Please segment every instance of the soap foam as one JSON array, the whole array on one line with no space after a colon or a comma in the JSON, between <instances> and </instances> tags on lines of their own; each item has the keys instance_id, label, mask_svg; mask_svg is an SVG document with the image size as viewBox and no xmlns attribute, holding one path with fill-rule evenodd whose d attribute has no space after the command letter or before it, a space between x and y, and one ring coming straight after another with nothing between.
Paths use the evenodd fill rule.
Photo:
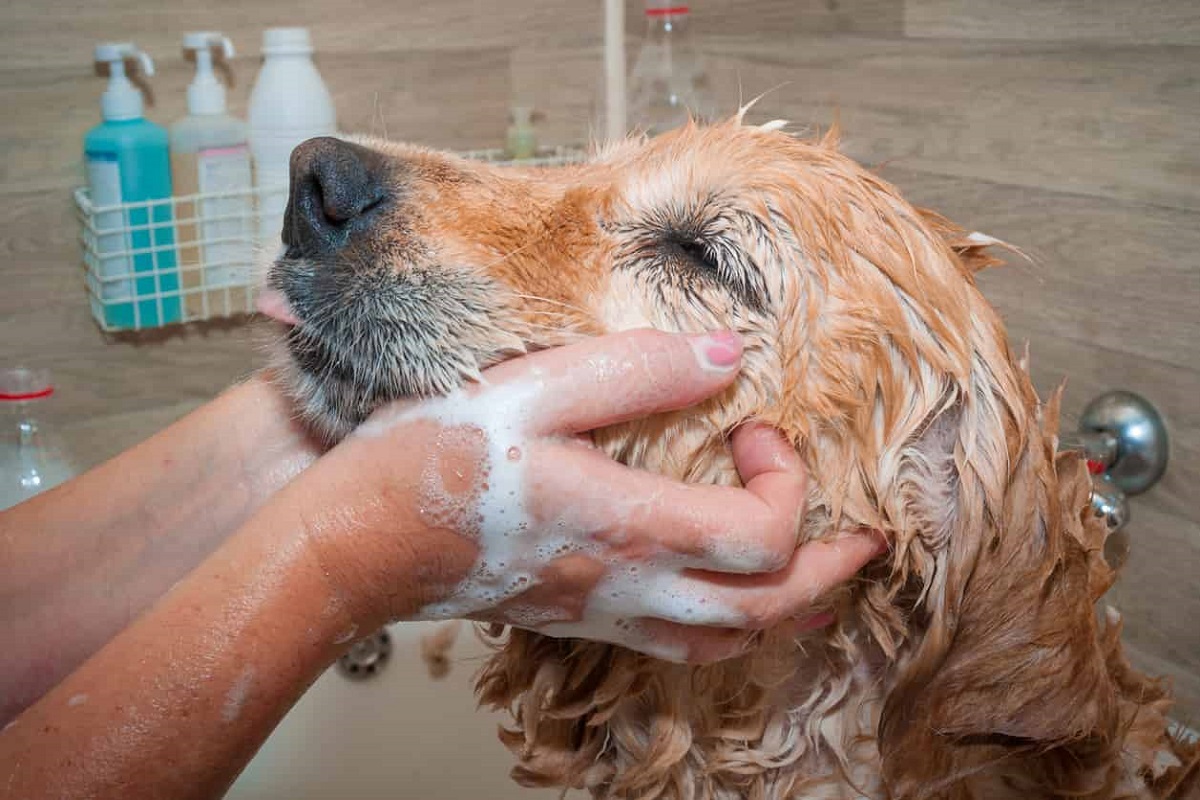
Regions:
<instances>
[{"instance_id":1,"label":"soap foam","mask_svg":"<svg viewBox=\"0 0 1200 800\"><path fill-rule=\"evenodd\" d=\"M551 519L536 519L527 507L530 416L546 387L541 375L535 372L532 378L488 388L473 397L461 389L439 399L377 415L359 428L355 435L379 436L401 424L424 420L436 422L443 430L422 474L420 508L426 523L447 527L473 538L480 552L467 576L444 598L419 610L413 619L436 620L462 618L481 613L518 596L538 584L541 572L557 558L580 553L600 561L608 569L590 594L581 620L568 622L565 610L521 605L507 610L505 621L553 636L591 639L619 644L671 661L687 660L687 644L656 641L637 620L648 617L695 625L740 626L746 615L722 600L713 587L686 573L688 558L664 550L632 565L606 547L623 543L630 521L653 511L659 497L633 502L614 497L587 504L578 502ZM448 491L438 466L442 449L477 443L481 434L487 458L469 491ZM731 552L713 553L720 559L751 565L763 556L753 548L740 545ZM616 379L627 367L607 361L593 365L607 379Z\"/></svg>"},{"instance_id":2,"label":"soap foam","mask_svg":"<svg viewBox=\"0 0 1200 800\"><path fill-rule=\"evenodd\" d=\"M249 695L255 675L253 667L246 665L227 693L222 710L222 719L228 723L237 719L245 702Z\"/></svg>"},{"instance_id":3,"label":"soap foam","mask_svg":"<svg viewBox=\"0 0 1200 800\"><path fill-rule=\"evenodd\" d=\"M706 549L706 554L714 564L719 564L721 571L746 574L761 572L777 563L771 550L763 545L755 543L735 535L713 537Z\"/></svg>"},{"instance_id":4,"label":"soap foam","mask_svg":"<svg viewBox=\"0 0 1200 800\"><path fill-rule=\"evenodd\" d=\"M378 435L402 423L424 419L438 423L444 430L422 478L421 512L427 522L455 529L476 540L480 552L469 574L443 600L420 609L415 618L428 620L462 618L491 608L532 588L541 569L556 557L572 551L572 545L564 536L545 534L524 507L526 466L522 457L527 447L525 430L532 402L545 386L538 379L485 389L481 396L471 397L462 390L404 411L397 416L373 419L358 429L365 435ZM487 458L471 492L458 494L447 491L436 463L441 450L463 444L465 428L482 433Z\"/></svg>"},{"instance_id":5,"label":"soap foam","mask_svg":"<svg viewBox=\"0 0 1200 800\"><path fill-rule=\"evenodd\" d=\"M652 636L639 621L589 610L582 620L576 622L547 624L537 629L539 633L555 638L576 638L620 645L666 661L684 664L688 659L688 646L682 642L666 642Z\"/></svg>"}]
</instances>

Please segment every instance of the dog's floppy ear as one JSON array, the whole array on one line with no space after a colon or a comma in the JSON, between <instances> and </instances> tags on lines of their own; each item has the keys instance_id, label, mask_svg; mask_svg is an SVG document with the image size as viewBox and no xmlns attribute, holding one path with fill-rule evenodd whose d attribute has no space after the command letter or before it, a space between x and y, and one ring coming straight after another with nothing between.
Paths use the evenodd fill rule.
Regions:
<instances>
[{"instance_id":1,"label":"dog's floppy ear","mask_svg":"<svg viewBox=\"0 0 1200 800\"><path fill-rule=\"evenodd\" d=\"M1084 535L1082 514L1087 498L1087 476L1077 458L1054 464L1052 439L1014 435L1013 425L994 425L989 430L1005 430L1008 440L977 448L952 443L953 451L942 453L958 497L920 515L945 527L947 535L921 602L912 610L914 626L925 632L912 653L900 663L881 718L879 737L885 779L894 798L938 797L943 789L995 762L1029 754L1046 754L1071 743L1069 758L1061 749L1052 769L1055 783L1063 781L1063 770L1083 775L1109 744L1116 725L1116 695L1099 646L1094 608L1097 554L1087 552L1100 546ZM1003 460L1007 454L1011 468L989 476L987 460ZM916 503L939 494L918 486L909 495ZM934 445L946 446L949 436L934 435ZM1026 765L1027 772L1036 782L1038 770Z\"/></svg>"}]
</instances>

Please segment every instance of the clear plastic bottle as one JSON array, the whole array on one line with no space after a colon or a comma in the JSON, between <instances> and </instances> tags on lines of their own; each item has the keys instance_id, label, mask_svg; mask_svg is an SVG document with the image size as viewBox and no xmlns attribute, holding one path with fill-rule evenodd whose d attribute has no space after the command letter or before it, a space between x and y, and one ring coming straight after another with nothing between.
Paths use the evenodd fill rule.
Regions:
<instances>
[{"instance_id":1,"label":"clear plastic bottle","mask_svg":"<svg viewBox=\"0 0 1200 800\"><path fill-rule=\"evenodd\" d=\"M645 12L647 33L638 55L630 79L628 111L628 123L631 129L654 136L685 123L690 117L702 122L711 120L716 110L703 62L691 31L689 6L668 0L646 0Z\"/></svg>"},{"instance_id":2,"label":"clear plastic bottle","mask_svg":"<svg viewBox=\"0 0 1200 800\"><path fill-rule=\"evenodd\" d=\"M74 476L74 469L61 444L43 418L46 401L54 392L48 371L23 368L0 369L0 424L4 425L0 443L0 509L9 508Z\"/></svg>"}]
</instances>

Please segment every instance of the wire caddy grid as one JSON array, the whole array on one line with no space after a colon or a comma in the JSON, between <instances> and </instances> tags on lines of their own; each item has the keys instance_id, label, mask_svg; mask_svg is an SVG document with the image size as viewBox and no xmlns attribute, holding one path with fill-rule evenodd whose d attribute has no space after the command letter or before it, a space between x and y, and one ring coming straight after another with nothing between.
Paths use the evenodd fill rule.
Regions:
<instances>
[{"instance_id":1,"label":"wire caddy grid","mask_svg":"<svg viewBox=\"0 0 1200 800\"><path fill-rule=\"evenodd\" d=\"M94 205L86 187L73 191L79 224L86 288L93 318L104 332L136 331L255 313L255 297L266 266L276 254L288 188L269 187L197 194L103 206ZM535 158L511 161L498 149L465 151L458 155L503 166L557 166L584 161L585 153L576 147L541 148Z\"/></svg>"}]
</instances>

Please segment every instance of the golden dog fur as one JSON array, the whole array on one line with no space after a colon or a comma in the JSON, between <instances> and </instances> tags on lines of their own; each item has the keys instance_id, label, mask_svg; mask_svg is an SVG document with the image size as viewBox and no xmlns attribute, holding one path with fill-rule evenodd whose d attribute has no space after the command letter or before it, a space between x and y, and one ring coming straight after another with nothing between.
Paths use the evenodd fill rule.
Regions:
<instances>
[{"instance_id":1,"label":"golden dog fur","mask_svg":"<svg viewBox=\"0 0 1200 800\"><path fill-rule=\"evenodd\" d=\"M1196 753L1167 734L1168 691L1124 662L1116 613L1094 611L1115 577L1102 558L1103 526L1089 511L1089 479L1080 456L1056 452L1057 397L1042 405L997 316L975 284L974 271L993 262L980 238L904 201L895 188L837 152L834 137L804 142L774 128L746 126L740 118L710 127L688 127L653 140L620 143L583 167L513 173L424 151L372 142L370 147L410 164L424 211L412 234L436 242L448 262L479 264L512 294L503 297L510 330L529 349L634 326L690 331L733 326L747 342L744 370L735 388L698 408L596 432L596 442L621 462L694 482L735 484L726 436L739 422L758 417L785 431L805 458L811 475L804 541L864 526L883 531L893 548L851 584L820 600L838 613L835 626L794 639L769 630L744 657L713 665L680 667L609 645L492 628L497 650L477 679L483 703L513 710L514 724L501 734L519 761L514 776L525 785L579 787L610 798L938 798L966 800L1179 797L1195 776ZM649 246L640 221L669 213L716 236L755 272L725 281L758 281L762 304L737 302L714 280L670 280L640 265Z\"/></svg>"}]
</instances>

